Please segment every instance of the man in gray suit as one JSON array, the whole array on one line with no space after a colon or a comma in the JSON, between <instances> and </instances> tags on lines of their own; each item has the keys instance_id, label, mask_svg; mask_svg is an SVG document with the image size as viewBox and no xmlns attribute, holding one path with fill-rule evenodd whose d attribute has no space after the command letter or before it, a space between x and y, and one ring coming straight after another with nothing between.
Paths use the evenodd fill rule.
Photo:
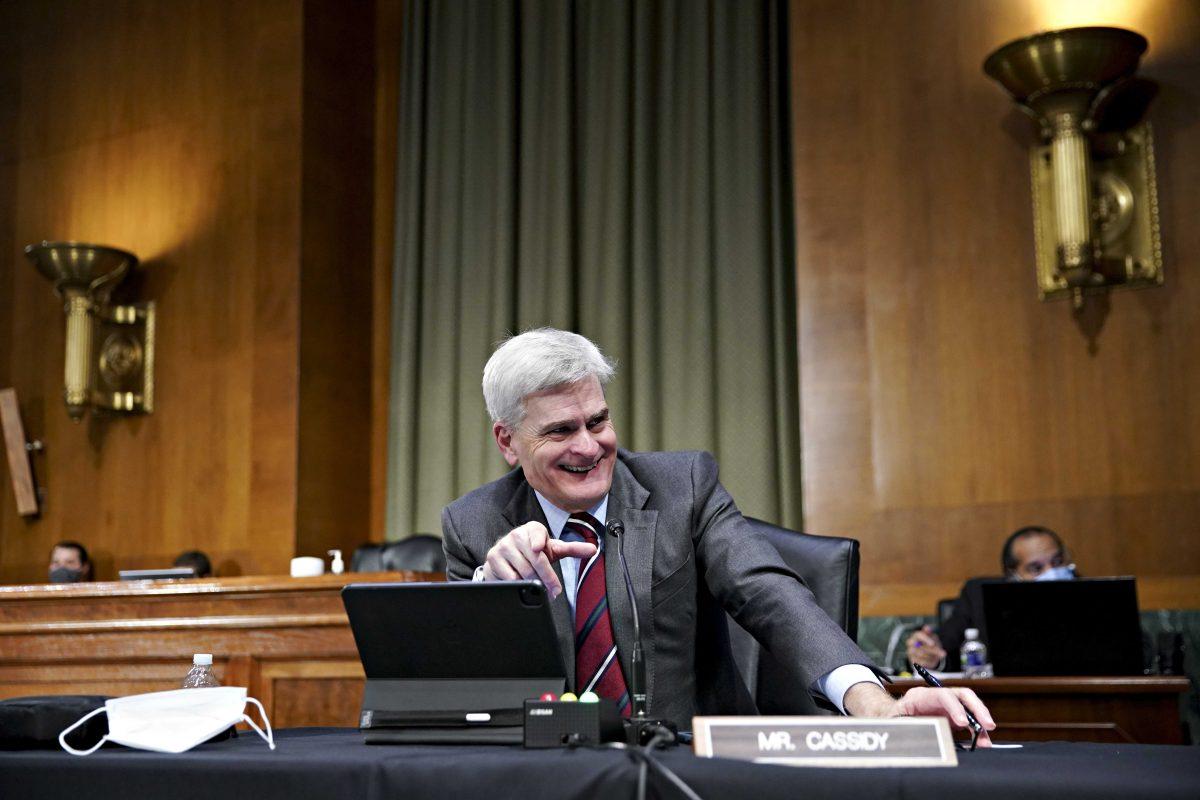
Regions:
<instances>
[{"instance_id":1,"label":"man in gray suit","mask_svg":"<svg viewBox=\"0 0 1200 800\"><path fill-rule=\"evenodd\" d=\"M496 443L513 472L452 502L442 513L449 578L463 580L540 579L548 590L570 685L611 696L628 713L627 681L634 638L630 603L608 522L621 520L645 649L649 713L685 725L698 713L746 713L753 708L727 657L704 640L716 601L784 664L792 664L806 685L845 713L863 716L941 715L958 727L966 727L965 705L989 731L995 726L987 709L971 690L916 688L896 701L883 688L869 659L817 605L811 593L771 546L751 529L718 479L717 463L707 452L633 453L619 449L602 387L615 374L611 363L584 336L543 328L510 338L495 350L484 369L483 388ZM602 642L599 659L585 656L596 640Z\"/></svg>"}]
</instances>

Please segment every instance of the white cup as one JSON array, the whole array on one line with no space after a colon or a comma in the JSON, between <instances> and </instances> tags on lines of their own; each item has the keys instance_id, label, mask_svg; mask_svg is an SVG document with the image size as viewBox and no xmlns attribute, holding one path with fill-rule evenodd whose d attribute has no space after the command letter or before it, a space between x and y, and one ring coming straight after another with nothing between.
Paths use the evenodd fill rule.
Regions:
<instances>
[{"instance_id":1,"label":"white cup","mask_svg":"<svg viewBox=\"0 0 1200 800\"><path fill-rule=\"evenodd\" d=\"M319 576L324 574L325 568L324 560L318 557L306 556L308 557L298 557L291 559L290 566L290 573L292 577L304 577Z\"/></svg>"}]
</instances>

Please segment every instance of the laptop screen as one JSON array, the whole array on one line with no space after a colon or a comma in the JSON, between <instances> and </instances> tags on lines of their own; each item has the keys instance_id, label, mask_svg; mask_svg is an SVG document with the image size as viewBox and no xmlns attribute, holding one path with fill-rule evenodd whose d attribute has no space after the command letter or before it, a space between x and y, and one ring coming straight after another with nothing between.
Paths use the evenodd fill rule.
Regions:
<instances>
[{"instance_id":1,"label":"laptop screen","mask_svg":"<svg viewBox=\"0 0 1200 800\"><path fill-rule=\"evenodd\" d=\"M1135 581L1130 577L1034 582L1014 581L983 584L982 589L985 618L987 623L989 656L996 676L1133 675L1143 673L1142 644Z\"/></svg>"}]
</instances>

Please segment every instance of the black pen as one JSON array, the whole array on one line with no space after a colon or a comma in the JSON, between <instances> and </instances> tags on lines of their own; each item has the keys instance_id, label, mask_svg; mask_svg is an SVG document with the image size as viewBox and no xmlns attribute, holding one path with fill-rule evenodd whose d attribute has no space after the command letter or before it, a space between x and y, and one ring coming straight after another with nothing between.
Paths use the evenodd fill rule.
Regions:
<instances>
[{"instance_id":1,"label":"black pen","mask_svg":"<svg viewBox=\"0 0 1200 800\"><path fill-rule=\"evenodd\" d=\"M941 682L936 678L925 668L918 664L912 664L917 673L929 686L937 688L945 688ZM972 730L977 734L982 730L982 726L978 721L964 705L964 709L968 723Z\"/></svg>"}]
</instances>

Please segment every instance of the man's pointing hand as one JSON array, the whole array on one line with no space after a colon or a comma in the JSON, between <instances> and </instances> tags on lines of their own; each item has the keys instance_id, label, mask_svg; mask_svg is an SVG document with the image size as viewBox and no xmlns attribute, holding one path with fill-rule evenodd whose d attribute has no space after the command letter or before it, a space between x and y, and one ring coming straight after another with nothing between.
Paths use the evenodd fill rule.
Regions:
<instances>
[{"instance_id":1,"label":"man's pointing hand","mask_svg":"<svg viewBox=\"0 0 1200 800\"><path fill-rule=\"evenodd\" d=\"M531 521L513 530L497 542L488 552L483 572L484 580L509 580L538 579L544 584L552 599L562 593L562 585L551 564L565 557L589 558L597 551L595 546L585 542L567 542L553 538L541 522Z\"/></svg>"}]
</instances>

